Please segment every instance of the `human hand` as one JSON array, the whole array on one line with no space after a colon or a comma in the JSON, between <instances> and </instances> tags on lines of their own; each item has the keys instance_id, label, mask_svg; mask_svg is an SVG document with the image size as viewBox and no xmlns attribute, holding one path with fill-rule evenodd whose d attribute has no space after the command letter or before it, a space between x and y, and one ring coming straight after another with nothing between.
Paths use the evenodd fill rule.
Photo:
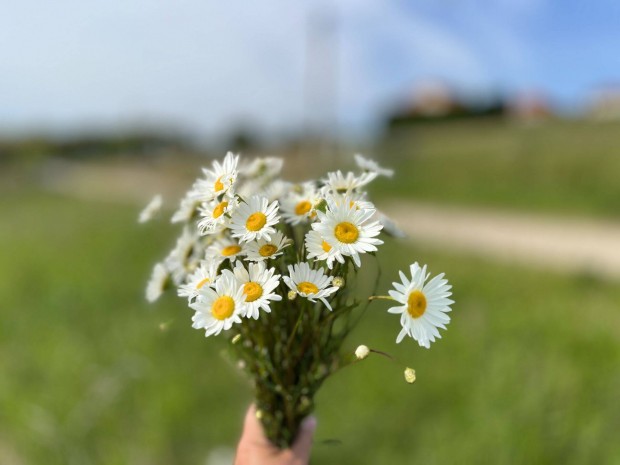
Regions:
<instances>
[{"instance_id":1,"label":"human hand","mask_svg":"<svg viewBox=\"0 0 620 465\"><path fill-rule=\"evenodd\" d=\"M266 437L261 424L256 415L256 408L252 403L245 416L243 432L237 448L237 452L234 465L308 465L314 431L316 427L316 419L312 416L305 418L301 423L298 435L291 448L282 450L273 445Z\"/></svg>"}]
</instances>

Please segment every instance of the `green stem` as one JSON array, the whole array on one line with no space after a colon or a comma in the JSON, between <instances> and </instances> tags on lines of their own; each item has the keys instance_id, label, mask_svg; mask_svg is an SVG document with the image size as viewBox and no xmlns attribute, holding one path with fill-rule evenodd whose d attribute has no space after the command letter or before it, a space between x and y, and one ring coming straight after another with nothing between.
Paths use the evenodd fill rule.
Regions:
<instances>
[{"instance_id":1,"label":"green stem","mask_svg":"<svg viewBox=\"0 0 620 465\"><path fill-rule=\"evenodd\" d=\"M303 310L299 310L299 315L291 333L288 340L286 347L286 352L288 353L297 330L301 322L303 314Z\"/></svg>"}]
</instances>

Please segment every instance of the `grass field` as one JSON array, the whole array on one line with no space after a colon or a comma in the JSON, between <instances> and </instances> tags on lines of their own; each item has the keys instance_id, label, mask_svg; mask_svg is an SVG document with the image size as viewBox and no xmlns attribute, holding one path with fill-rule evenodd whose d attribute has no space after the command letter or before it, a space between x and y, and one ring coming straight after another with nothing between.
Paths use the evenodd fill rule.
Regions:
<instances>
[{"instance_id":1,"label":"grass field","mask_svg":"<svg viewBox=\"0 0 620 465\"><path fill-rule=\"evenodd\" d=\"M398 175L392 180L382 182L376 190L386 196L397 196L425 201L516 209L566 214L601 216L620 219L620 157L619 142L620 125L616 122L601 123L578 121L546 122L534 125L521 125L491 121L474 121L419 125L390 135L376 150L377 154L385 156L385 163L397 169Z\"/></svg>"},{"instance_id":2,"label":"grass field","mask_svg":"<svg viewBox=\"0 0 620 465\"><path fill-rule=\"evenodd\" d=\"M247 383L220 354L224 345L190 328L190 310L172 294L151 307L143 301L143 288L151 267L173 240L176 231L163 223L137 226L135 208L102 202L87 202L16 187L2 192L0 203L0 432L0 464L202 464L214 449L234 446L244 411L250 399ZM619 287L587 276L562 276L493 264L401 242L390 242L379 255L383 266L382 289L386 289L399 270L415 260L428 263L432 272L446 271L455 289L453 320L444 338L427 351L408 339L398 346L393 343L399 329L398 318L385 312L385 303L375 302L347 344L352 351L360 343L388 351L418 372L415 385L404 383L401 366L376 356L348 368L328 381L319 394L317 442L314 452L315 463L345 464L615 464L620 463L620 443L614 438L620 427L620 337Z\"/></svg>"}]
</instances>

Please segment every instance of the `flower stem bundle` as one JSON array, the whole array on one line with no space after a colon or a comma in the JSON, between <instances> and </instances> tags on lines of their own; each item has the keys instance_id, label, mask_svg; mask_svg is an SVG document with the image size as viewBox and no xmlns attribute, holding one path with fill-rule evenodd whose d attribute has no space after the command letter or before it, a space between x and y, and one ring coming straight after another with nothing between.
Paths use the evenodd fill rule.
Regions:
<instances>
[{"instance_id":1,"label":"flower stem bundle","mask_svg":"<svg viewBox=\"0 0 620 465\"><path fill-rule=\"evenodd\" d=\"M355 354L342 352L343 342L361 315L361 307L369 304L373 296L362 303L353 295L363 256L377 251L385 234L397 235L392 222L378 212L368 199L364 187L378 176L393 174L372 161L356 155L360 173L335 171L321 179L293 185L278 178L283 161L273 158L260 159L241 165L239 157L229 153L220 164L217 160L191 188L172 217L172 223L183 223L183 229L175 247L162 262L156 265L147 288L147 300L155 301L167 286L174 287L193 312L192 327L204 330L206 336L228 337L232 352L251 379L259 417L270 440L280 448L288 447L294 441L301 421L313 411L315 394L326 379L340 368L377 351L361 346ZM441 274L430 280L426 268L414 263L410 268L411 278L400 272L401 282L395 282L388 296L376 297L391 300L394 305L387 312L399 314L402 328L397 338L399 343L407 334L428 348L449 321L451 287ZM414 382L413 370L408 368L407 382Z\"/></svg>"}]
</instances>

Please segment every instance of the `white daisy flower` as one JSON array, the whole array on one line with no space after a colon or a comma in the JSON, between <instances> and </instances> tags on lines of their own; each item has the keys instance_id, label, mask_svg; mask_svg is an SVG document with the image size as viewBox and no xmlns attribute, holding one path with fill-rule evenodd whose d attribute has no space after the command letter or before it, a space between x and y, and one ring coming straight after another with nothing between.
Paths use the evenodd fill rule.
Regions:
<instances>
[{"instance_id":1,"label":"white daisy flower","mask_svg":"<svg viewBox=\"0 0 620 465\"><path fill-rule=\"evenodd\" d=\"M221 231L226 228L230 220L230 216L239 203L236 197L230 197L226 195L219 199L215 199L209 202L203 203L199 211L201 218L196 225L201 235L213 234Z\"/></svg>"},{"instance_id":2,"label":"white daisy flower","mask_svg":"<svg viewBox=\"0 0 620 465\"><path fill-rule=\"evenodd\" d=\"M322 268L313 270L307 262L302 262L297 264L288 266L289 276L283 276L283 279L289 288L301 296L306 298L312 302L316 302L316 298L320 300L331 310L333 310L325 298L337 291L338 287L332 286L328 287L331 282L331 277L325 274Z\"/></svg>"},{"instance_id":3,"label":"white daisy flower","mask_svg":"<svg viewBox=\"0 0 620 465\"><path fill-rule=\"evenodd\" d=\"M377 173L377 175L380 175L388 177L392 177L395 172L391 169L383 168L376 162L372 160L366 158L359 154L355 154L354 157L356 163L359 168L365 171Z\"/></svg>"},{"instance_id":4,"label":"white daisy flower","mask_svg":"<svg viewBox=\"0 0 620 465\"><path fill-rule=\"evenodd\" d=\"M173 223L185 222L189 222L193 217L200 203L200 201L196 199L197 195L195 190L191 188L191 190L187 192L185 196L181 201L179 207L172 216L171 221Z\"/></svg>"},{"instance_id":5,"label":"white daisy flower","mask_svg":"<svg viewBox=\"0 0 620 465\"><path fill-rule=\"evenodd\" d=\"M162 206L162 196L158 194L153 197L152 199L140 213L138 220L139 223L144 223L149 221L155 217L155 216L160 210Z\"/></svg>"},{"instance_id":6,"label":"white daisy flower","mask_svg":"<svg viewBox=\"0 0 620 465\"><path fill-rule=\"evenodd\" d=\"M331 269L333 268L334 259L341 263L344 263L344 258L341 252L326 242L318 231L310 230L305 237L305 243L307 251L307 258L313 258L320 261L326 261L328 268Z\"/></svg>"},{"instance_id":7,"label":"white daisy flower","mask_svg":"<svg viewBox=\"0 0 620 465\"><path fill-rule=\"evenodd\" d=\"M270 235L270 239L261 238L257 241L248 242L245 246L246 252L246 256L245 260L256 261L258 262L277 257L283 253L283 249L291 244L291 240L277 230L275 233Z\"/></svg>"},{"instance_id":8,"label":"white daisy flower","mask_svg":"<svg viewBox=\"0 0 620 465\"><path fill-rule=\"evenodd\" d=\"M366 192L356 192L354 191L344 195L338 194L329 194L327 198L330 204L343 205L347 205L351 208L354 208L358 210L363 209L375 209L374 204L366 199Z\"/></svg>"},{"instance_id":9,"label":"white daisy flower","mask_svg":"<svg viewBox=\"0 0 620 465\"><path fill-rule=\"evenodd\" d=\"M259 157L248 163L245 163L239 170L242 175L248 178L272 178L280 174L284 162L282 158L274 157L265 157L263 158Z\"/></svg>"},{"instance_id":10,"label":"white daisy flower","mask_svg":"<svg viewBox=\"0 0 620 465\"><path fill-rule=\"evenodd\" d=\"M402 328L396 340L397 343L401 342L406 334L418 341L419 345L429 349L430 343L441 337L437 328L446 329L445 325L451 320L447 313L451 311L450 305L455 302L449 298L451 286L441 273L425 284L430 275L426 271L426 264L421 268L417 262L410 266L411 280L407 279L404 273L400 272L401 283L393 282L394 290L389 291L390 297L401 304L388 309L389 313L401 314L401 322Z\"/></svg>"},{"instance_id":11,"label":"white daisy flower","mask_svg":"<svg viewBox=\"0 0 620 465\"><path fill-rule=\"evenodd\" d=\"M172 276L173 280L176 284L182 283L185 279L188 273L194 270L198 264L204 253L204 245L199 241L199 237L194 229L185 226L181 234L177 240L176 245L165 259L165 263Z\"/></svg>"},{"instance_id":12,"label":"white daisy flower","mask_svg":"<svg viewBox=\"0 0 620 465\"><path fill-rule=\"evenodd\" d=\"M345 176L339 169L339 171L327 173L327 178L322 180L325 185L323 189L327 192L337 194L345 194L350 193L369 183L377 177L377 173L373 172L367 172L363 173L357 178L353 172L348 172Z\"/></svg>"},{"instance_id":13,"label":"white daisy flower","mask_svg":"<svg viewBox=\"0 0 620 465\"><path fill-rule=\"evenodd\" d=\"M262 184L254 179L249 179L239 183L235 187L235 194L244 199L249 198L260 193L262 189Z\"/></svg>"},{"instance_id":14,"label":"white daisy flower","mask_svg":"<svg viewBox=\"0 0 620 465\"><path fill-rule=\"evenodd\" d=\"M279 179L261 178L249 179L235 187L235 193L242 198L246 199L256 195L267 198L271 202L281 198L291 190L292 183L286 182Z\"/></svg>"},{"instance_id":15,"label":"white daisy flower","mask_svg":"<svg viewBox=\"0 0 620 465\"><path fill-rule=\"evenodd\" d=\"M270 235L277 231L272 227L279 222L278 210L278 203L276 200L269 205L267 197L253 196L247 202L240 205L233 214L231 221L230 227L233 237L239 238L240 242L247 242L262 238L270 239Z\"/></svg>"},{"instance_id":16,"label":"white daisy flower","mask_svg":"<svg viewBox=\"0 0 620 465\"><path fill-rule=\"evenodd\" d=\"M263 262L255 263L250 263L247 269L238 261L233 271L236 279L242 287L246 308L244 314L249 318L259 319L259 310L262 309L267 312L271 312L270 305L270 301L278 301L283 300L281 296L272 292L278 287L280 275L275 273L275 267L268 270Z\"/></svg>"},{"instance_id":17,"label":"white daisy flower","mask_svg":"<svg viewBox=\"0 0 620 465\"><path fill-rule=\"evenodd\" d=\"M232 262L245 255L244 246L236 241L226 237L224 237L217 240L207 248L205 254L206 258L220 263L228 258Z\"/></svg>"},{"instance_id":18,"label":"white daisy flower","mask_svg":"<svg viewBox=\"0 0 620 465\"><path fill-rule=\"evenodd\" d=\"M188 276L185 284L182 284L178 287L177 292L179 297L185 297L192 301L198 296L202 287L212 285L216 279L219 263L217 262L203 260L196 270Z\"/></svg>"},{"instance_id":19,"label":"white daisy flower","mask_svg":"<svg viewBox=\"0 0 620 465\"><path fill-rule=\"evenodd\" d=\"M376 246L382 244L382 240L374 238L380 233L382 226L378 221L368 222L375 213L375 209L357 209L355 205L351 206L350 202L345 201L341 203L328 202L328 207L325 213L318 211L320 221L311 225L331 247L344 256L351 256L356 266L361 267L360 253L372 252L377 250Z\"/></svg>"},{"instance_id":20,"label":"white daisy flower","mask_svg":"<svg viewBox=\"0 0 620 465\"><path fill-rule=\"evenodd\" d=\"M383 232L393 237L399 238L403 238L407 237L406 233L400 228L396 222L381 212L377 211L376 216L377 220L382 224L383 228Z\"/></svg>"},{"instance_id":21,"label":"white daisy flower","mask_svg":"<svg viewBox=\"0 0 620 465\"><path fill-rule=\"evenodd\" d=\"M228 151L221 165L216 159L212 165L212 169L202 169L206 179L201 179L196 182L194 192L194 198L200 201L209 201L231 190L237 178L238 173L237 166L240 157Z\"/></svg>"},{"instance_id":22,"label":"white daisy flower","mask_svg":"<svg viewBox=\"0 0 620 465\"><path fill-rule=\"evenodd\" d=\"M146 288L146 297L147 301L151 302L155 302L162 295L165 288L169 280L170 274L165 265L161 263L157 263L154 267L150 278Z\"/></svg>"},{"instance_id":23,"label":"white daisy flower","mask_svg":"<svg viewBox=\"0 0 620 465\"><path fill-rule=\"evenodd\" d=\"M315 207L322 199L318 191L312 183L304 183L301 187L300 193L293 190L286 196L282 198L281 203L282 216L288 224L296 225L302 222L307 222L316 217Z\"/></svg>"},{"instance_id":24,"label":"white daisy flower","mask_svg":"<svg viewBox=\"0 0 620 465\"><path fill-rule=\"evenodd\" d=\"M254 195L258 195L262 197L266 197L270 202L281 199L288 194L292 188L293 184L279 179L273 179L266 182L248 181L245 187L243 187L244 194L238 191L242 198L248 198Z\"/></svg>"},{"instance_id":25,"label":"white daisy flower","mask_svg":"<svg viewBox=\"0 0 620 465\"><path fill-rule=\"evenodd\" d=\"M199 294L194 302L190 303L190 307L196 311L192 318L193 323L192 326L197 329L204 328L206 336L217 335L223 330L227 330L231 328L234 323L240 323L243 315L244 305L243 290L232 273L226 269L216 280L213 287L207 286L202 287Z\"/></svg>"}]
</instances>

